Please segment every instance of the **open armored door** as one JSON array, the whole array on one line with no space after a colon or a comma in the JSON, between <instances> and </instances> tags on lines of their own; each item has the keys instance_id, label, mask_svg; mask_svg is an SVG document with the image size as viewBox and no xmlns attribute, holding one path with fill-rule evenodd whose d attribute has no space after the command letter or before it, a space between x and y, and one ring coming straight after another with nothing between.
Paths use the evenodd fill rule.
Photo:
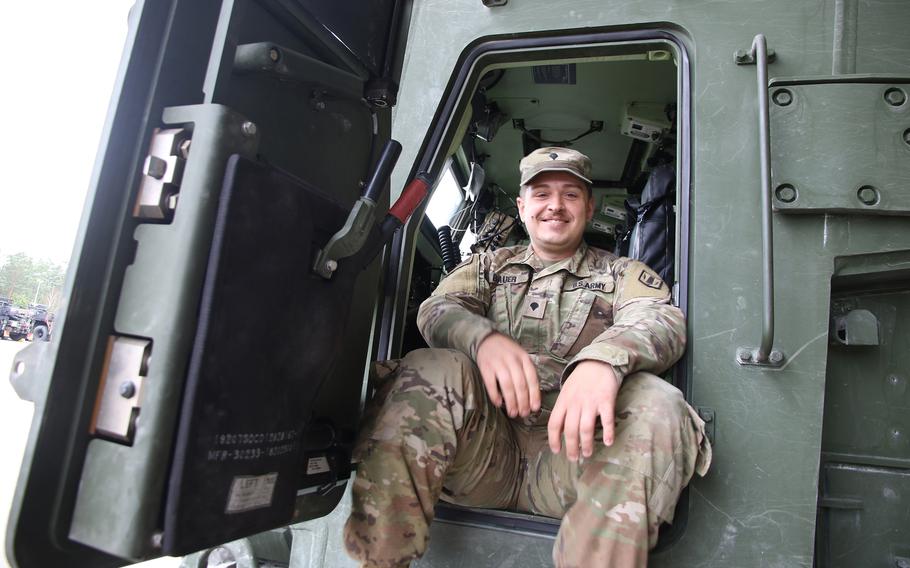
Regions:
<instances>
[{"instance_id":1,"label":"open armored door","mask_svg":"<svg viewBox=\"0 0 910 568\"><path fill-rule=\"evenodd\" d=\"M11 379L21 397L34 401L35 413L8 528L8 558L16 566L113 566L161 555L178 555L332 511L350 472L350 449L361 400L380 270L364 256L339 257L328 277L313 272L315 258L346 221L388 140L405 14L400 0L361 0L336 4L304 0L138 0L131 14L131 30L66 285L67 304L52 342L33 345L20 354ZM376 208L384 213L388 189Z\"/></svg>"}]
</instances>

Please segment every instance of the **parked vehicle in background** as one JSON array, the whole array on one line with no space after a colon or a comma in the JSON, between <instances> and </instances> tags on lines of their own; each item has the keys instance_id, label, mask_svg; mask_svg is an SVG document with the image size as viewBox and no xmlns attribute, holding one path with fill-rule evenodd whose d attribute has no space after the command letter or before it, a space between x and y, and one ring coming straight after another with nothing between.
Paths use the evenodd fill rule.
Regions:
<instances>
[{"instance_id":1,"label":"parked vehicle in background","mask_svg":"<svg viewBox=\"0 0 910 568\"><path fill-rule=\"evenodd\" d=\"M32 340L37 341L49 341L53 318L53 314L48 311L48 306L43 304L29 304L27 314Z\"/></svg>"},{"instance_id":2,"label":"parked vehicle in background","mask_svg":"<svg viewBox=\"0 0 910 568\"><path fill-rule=\"evenodd\" d=\"M29 304L27 308L16 307L9 298L0 298L0 338L16 341L23 339L42 341L49 341L53 316L48 310L48 306L41 304Z\"/></svg>"}]
</instances>

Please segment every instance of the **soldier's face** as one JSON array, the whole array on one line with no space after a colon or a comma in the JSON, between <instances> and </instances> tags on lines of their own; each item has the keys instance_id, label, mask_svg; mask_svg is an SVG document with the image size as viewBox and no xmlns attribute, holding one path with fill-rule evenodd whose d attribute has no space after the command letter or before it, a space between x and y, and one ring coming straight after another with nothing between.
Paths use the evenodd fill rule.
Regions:
<instances>
[{"instance_id":1,"label":"soldier's face","mask_svg":"<svg viewBox=\"0 0 910 568\"><path fill-rule=\"evenodd\" d=\"M586 223L593 217L593 203L583 182L569 172L544 172L534 177L522 191L517 201L520 216L526 227L535 253L544 260L558 260L572 256L581 242Z\"/></svg>"}]
</instances>

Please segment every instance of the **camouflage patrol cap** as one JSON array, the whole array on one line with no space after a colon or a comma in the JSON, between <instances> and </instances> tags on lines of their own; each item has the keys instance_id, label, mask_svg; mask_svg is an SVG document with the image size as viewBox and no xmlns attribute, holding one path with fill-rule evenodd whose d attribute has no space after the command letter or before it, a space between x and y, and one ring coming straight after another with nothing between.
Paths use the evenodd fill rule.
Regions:
<instances>
[{"instance_id":1,"label":"camouflage patrol cap","mask_svg":"<svg viewBox=\"0 0 910 568\"><path fill-rule=\"evenodd\" d=\"M534 177L543 171L564 171L572 174L591 185L591 160L585 155L575 150L561 147L543 147L532 152L522 159L519 167L521 175L520 185L524 186Z\"/></svg>"}]
</instances>

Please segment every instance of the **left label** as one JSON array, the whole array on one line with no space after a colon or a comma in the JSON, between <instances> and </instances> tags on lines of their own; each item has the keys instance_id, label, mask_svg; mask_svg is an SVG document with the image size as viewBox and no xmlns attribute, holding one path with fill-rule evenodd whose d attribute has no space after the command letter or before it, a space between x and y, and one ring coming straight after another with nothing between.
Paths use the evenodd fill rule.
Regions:
<instances>
[{"instance_id":1,"label":"left label","mask_svg":"<svg viewBox=\"0 0 910 568\"><path fill-rule=\"evenodd\" d=\"M275 486L277 481L278 473L274 472L258 476L238 476L233 479L227 502L226 513L237 513L270 506L272 501Z\"/></svg>"}]
</instances>

